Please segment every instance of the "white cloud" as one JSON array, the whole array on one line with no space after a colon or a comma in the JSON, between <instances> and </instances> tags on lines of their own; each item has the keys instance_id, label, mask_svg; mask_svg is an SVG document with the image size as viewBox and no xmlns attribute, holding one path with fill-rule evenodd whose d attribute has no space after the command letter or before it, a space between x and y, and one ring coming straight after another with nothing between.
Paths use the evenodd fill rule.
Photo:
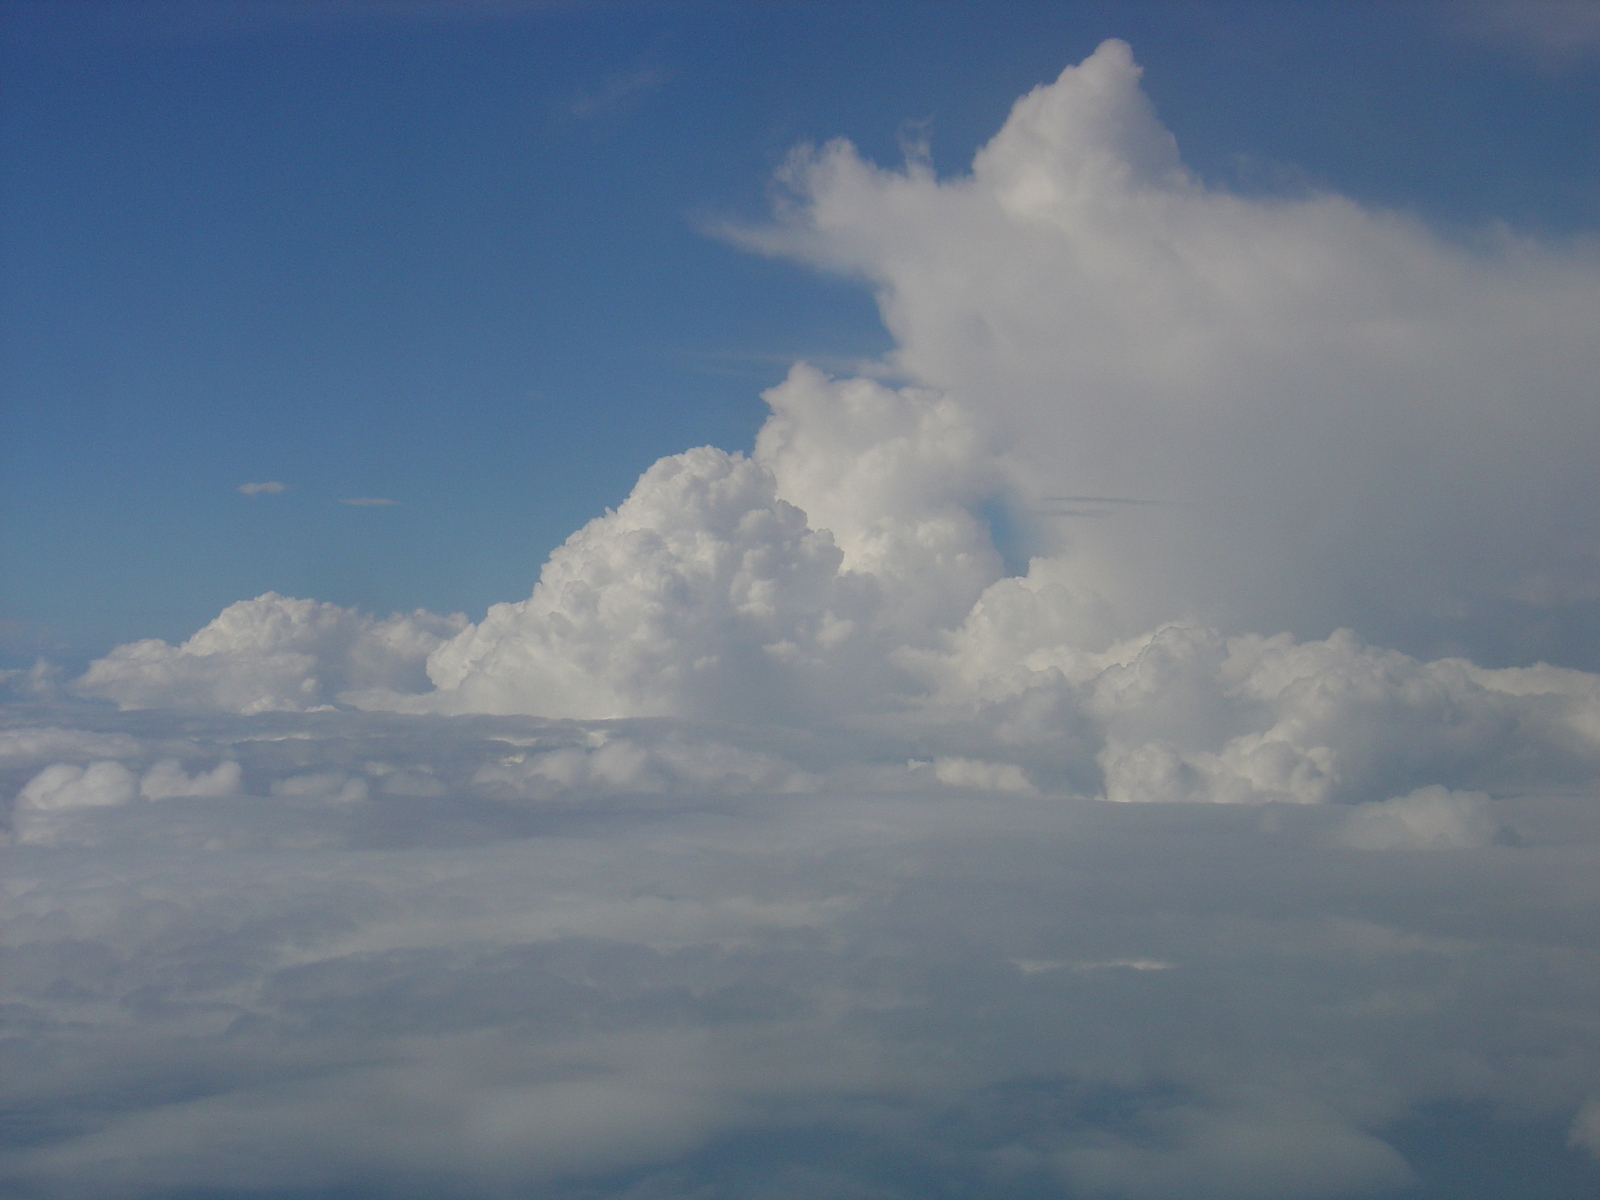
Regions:
<instances>
[{"instance_id":1,"label":"white cloud","mask_svg":"<svg viewBox=\"0 0 1600 1200\"><path fill-rule=\"evenodd\" d=\"M1600 676L1543 666L1490 672L1461 659L1422 660L1339 631L1319 638L1227 632L1247 619L1310 628L1344 611L1341 589L1398 601L1364 616L1400 631L1413 600L1429 610L1495 592L1495 572L1522 555L1547 583L1562 571L1579 596L1600 555L1555 564L1553 541L1525 534L1550 524L1582 551L1595 406L1581 401L1600 286L1592 261L1504 239L1471 251L1447 245L1413 223L1332 197L1249 201L1207 188L1188 175L1142 93L1128 48L1114 42L1023 99L965 177L939 181L919 162L898 173L869 166L842 142L795 158L788 173L799 202L778 228L741 234L748 243L866 274L900 343L893 365L928 387L831 378L801 364L765 396L772 411L749 457L704 447L660 460L617 509L588 523L552 555L529 599L494 606L477 625L419 614L380 621L330 605L269 595L233 606L183 646L136 642L95 663L76 689L123 704L270 712L339 704L422 713L780 721L813 728L860 721L910 740L912 765L834 769L734 758L715 766L658 743L546 749L484 769L509 792L548 797L577 789L786 788L785 779L1086 794L1124 801L1373 802L1430 788L1469 792L1593 779L1600 768ZM1071 538L1035 531L1041 550L1024 576L1005 578L984 505L1061 509L1060 496L1080 497ZM1112 504L1095 496L1174 499L1177 504Z\"/></svg>"},{"instance_id":2,"label":"white cloud","mask_svg":"<svg viewBox=\"0 0 1600 1200\"><path fill-rule=\"evenodd\" d=\"M1482 0L1462 6L1454 12L1458 22L1465 31L1521 50L1548 64L1568 65L1600 52L1600 7L1591 0Z\"/></svg>"},{"instance_id":3,"label":"white cloud","mask_svg":"<svg viewBox=\"0 0 1600 1200\"><path fill-rule=\"evenodd\" d=\"M248 482L239 486L238 491L246 496L267 495L274 495L286 491L286 485L277 481L266 481L264 482Z\"/></svg>"},{"instance_id":4,"label":"white cloud","mask_svg":"<svg viewBox=\"0 0 1600 1200\"><path fill-rule=\"evenodd\" d=\"M7 766L41 760L132 757L140 752L140 742L126 734L116 733L107 734L52 726L0 729L0 761Z\"/></svg>"},{"instance_id":5,"label":"white cloud","mask_svg":"<svg viewBox=\"0 0 1600 1200\"><path fill-rule=\"evenodd\" d=\"M939 757L932 763L934 775L938 782L947 786L991 791L1031 793L1037 791L1021 767L1011 763L997 763L958 757Z\"/></svg>"},{"instance_id":6,"label":"white cloud","mask_svg":"<svg viewBox=\"0 0 1600 1200\"><path fill-rule=\"evenodd\" d=\"M670 74L659 66L645 65L634 70L609 74L597 87L574 97L566 106L565 115L578 120L587 120L612 116L632 108L644 97L657 90L669 80Z\"/></svg>"},{"instance_id":7,"label":"white cloud","mask_svg":"<svg viewBox=\"0 0 1600 1200\"><path fill-rule=\"evenodd\" d=\"M1020 509L1039 512L1061 495L1161 499L1168 505L1119 506L1097 518L1034 518L1036 550L1065 557L1077 586L1108 598L1123 634L1186 615L1228 628L1318 636L1345 624L1382 643L1437 652L1448 638L1500 652L1548 620L1548 609L1587 603L1600 579L1600 512L1587 448L1600 440L1590 381L1600 373L1600 265L1590 244L1545 247L1502 230L1487 231L1471 245L1449 244L1412 220L1323 193L1301 198L1244 198L1207 186L1189 174L1143 93L1127 46L1109 41L1089 59L1024 97L966 175L937 180L924 165L882 170L842 141L795 155L785 176L794 196L776 227L735 231L742 244L859 276L871 283L897 347L889 361L901 374L984 416L1010 451ZM1542 649L1596 657L1594 644Z\"/></svg>"},{"instance_id":8,"label":"white cloud","mask_svg":"<svg viewBox=\"0 0 1600 1200\"><path fill-rule=\"evenodd\" d=\"M187 1190L350 1189L402 1197L416 1178L465 1198L585 1187L597 1196L741 1194L741 1179L821 1172L835 1195L922 1196L932 1175L979 1195L1338 1197L1403 1185L1429 1158L1408 1165L1407 1121L1435 1104L1481 1103L1586 1146L1586 1102L1600 1087L1600 1052L1588 1034L1597 972L1584 915L1597 899L1592 802L1554 792L1495 804L1525 829L1521 842L1454 854L1371 853L1354 860L1339 831L1396 814L1414 844L1481 844L1481 796L1427 792L1371 806L1277 809L1273 823L1233 806L1132 806L1006 791L1011 776L975 777L1002 760L946 756L963 779L886 792L813 777L810 791L782 791L804 755L830 767L886 765L907 743L881 735L645 720L618 723L352 713L114 714L84 706L73 717L131 731L145 779L219 777L162 755L177 732L241 781L234 795L136 803L137 774L112 762L52 766L27 782L22 835L0 850L5 954L0 1011L36 1055L0 1079L9 1107L50 1117L26 1144L9 1144L2 1186L20 1192L149 1197ZM437 787L387 791L381 781L427 765Z\"/></svg>"},{"instance_id":9,"label":"white cloud","mask_svg":"<svg viewBox=\"0 0 1600 1200\"><path fill-rule=\"evenodd\" d=\"M379 620L335 605L266 594L253 600L236 602L179 647L154 639L123 645L95 663L73 686L80 694L111 700L121 707L221 708L241 712L302 710L328 702L343 688L419 686L426 656L465 624L464 618L418 613Z\"/></svg>"},{"instance_id":10,"label":"white cloud","mask_svg":"<svg viewBox=\"0 0 1600 1200\"><path fill-rule=\"evenodd\" d=\"M122 763L102 759L87 765L56 764L46 768L28 781L16 798L13 815L14 838L20 843L46 845L71 838L76 819L81 811L122 806L138 796L136 778Z\"/></svg>"},{"instance_id":11,"label":"white cloud","mask_svg":"<svg viewBox=\"0 0 1600 1200\"><path fill-rule=\"evenodd\" d=\"M713 794L784 793L817 791L823 781L781 758L715 742L689 742L674 737L654 744L597 734L588 744L531 754L524 752L509 754L477 770L471 781L494 792L548 798L567 794L678 793L702 791Z\"/></svg>"},{"instance_id":12,"label":"white cloud","mask_svg":"<svg viewBox=\"0 0 1600 1200\"><path fill-rule=\"evenodd\" d=\"M164 759L153 764L140 781L140 794L151 801L182 797L214 798L235 794L241 789L241 767L236 761L225 761L208 771L200 771L190 777L177 759Z\"/></svg>"},{"instance_id":13,"label":"white cloud","mask_svg":"<svg viewBox=\"0 0 1600 1200\"><path fill-rule=\"evenodd\" d=\"M1569 1133L1568 1144L1585 1151L1592 1157L1600 1160L1600 1098L1591 1097L1584 1104L1575 1117Z\"/></svg>"},{"instance_id":14,"label":"white cloud","mask_svg":"<svg viewBox=\"0 0 1600 1200\"><path fill-rule=\"evenodd\" d=\"M81 767L68 764L56 764L39 773L23 788L18 798L19 807L27 811L41 812L120 805L134 799L137 794L134 777L124 765L104 759Z\"/></svg>"},{"instance_id":15,"label":"white cloud","mask_svg":"<svg viewBox=\"0 0 1600 1200\"><path fill-rule=\"evenodd\" d=\"M373 497L356 497L352 498L343 498L338 502L348 505L366 507L391 506L397 506L399 502L389 498Z\"/></svg>"},{"instance_id":16,"label":"white cloud","mask_svg":"<svg viewBox=\"0 0 1600 1200\"><path fill-rule=\"evenodd\" d=\"M1501 831L1488 797L1485 793L1450 791L1440 786L1430 786L1387 801L1364 803L1356 807L1339 830L1339 840L1355 848L1378 850L1409 849L1473 849L1490 845Z\"/></svg>"}]
</instances>

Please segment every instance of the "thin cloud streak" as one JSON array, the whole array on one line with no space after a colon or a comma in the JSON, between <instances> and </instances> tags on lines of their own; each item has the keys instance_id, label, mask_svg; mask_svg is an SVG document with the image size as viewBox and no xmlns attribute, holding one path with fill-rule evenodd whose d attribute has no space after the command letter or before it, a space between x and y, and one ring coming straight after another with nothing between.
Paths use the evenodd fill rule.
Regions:
<instances>
[{"instance_id":1,"label":"thin cloud streak","mask_svg":"<svg viewBox=\"0 0 1600 1200\"><path fill-rule=\"evenodd\" d=\"M615 73L606 77L596 89L578 95L567 104L564 115L575 120L584 121L615 115L633 106L645 96L659 89L671 78L670 72L655 66L646 66L632 71Z\"/></svg>"}]
</instances>

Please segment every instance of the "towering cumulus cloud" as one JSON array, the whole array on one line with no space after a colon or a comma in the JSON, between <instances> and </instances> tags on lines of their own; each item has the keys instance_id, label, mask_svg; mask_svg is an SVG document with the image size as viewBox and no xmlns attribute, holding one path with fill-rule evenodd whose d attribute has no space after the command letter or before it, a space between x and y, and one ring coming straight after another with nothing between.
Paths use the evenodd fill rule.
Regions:
<instances>
[{"instance_id":1,"label":"towering cumulus cloud","mask_svg":"<svg viewBox=\"0 0 1600 1200\"><path fill-rule=\"evenodd\" d=\"M1553 251L1497 230L1451 245L1402 215L1370 211L1333 194L1252 200L1207 187L1188 173L1141 91L1127 46L1114 42L1024 98L966 176L941 182L925 165L879 170L841 141L793 156L786 177L797 198L778 228L743 232L745 244L861 276L876 288L899 371L987 416L1022 457L1019 485L1041 550L1068 555L1080 580L1104 593L1133 627L1187 613L1243 628L1315 634L1349 623L1379 641L1435 652L1448 640L1498 653L1575 653L1575 647L1515 643L1551 612L1578 605L1591 621L1600 592L1600 548L1590 451L1600 433L1592 385L1600 366L1593 330L1600 319L1600 266L1592 245ZM1061 496L1163 502L1094 506Z\"/></svg>"},{"instance_id":2,"label":"towering cumulus cloud","mask_svg":"<svg viewBox=\"0 0 1600 1200\"><path fill-rule=\"evenodd\" d=\"M1542 246L1499 230L1448 241L1409 219L1326 194L1246 198L1196 179L1143 95L1129 48L1111 42L1022 99L964 176L939 179L925 161L881 169L841 141L793 155L777 217L729 237L869 282L898 346L872 378L832 379L802 363L765 395L771 413L748 454L702 446L664 459L550 556L532 593L483 617L373 616L275 593L234 604L186 642L119 646L51 703L34 696L0 728L0 785L7 800L7 1099L0 1186L19 1196L547 1196L557 1200L1041 1200L1339 1200L1358 1195L1567 1199L1600 1188L1600 941L1600 686L1591 618L1600 611L1599 443L1600 267L1592 245Z\"/></svg>"},{"instance_id":3,"label":"towering cumulus cloud","mask_svg":"<svg viewBox=\"0 0 1600 1200\"><path fill-rule=\"evenodd\" d=\"M795 154L784 175L796 195L777 225L734 232L746 244L866 277L899 344L890 364L915 386L829 380L802 366L767 396L773 412L750 458L702 448L657 463L616 511L587 525L553 555L535 592L431 652L431 698L384 701L381 680L335 671L322 653L303 660L310 697L355 689L360 704L592 717L873 708L922 696L900 670L964 623L1014 604L1019 584L972 604L1002 573L982 513L999 511L1036 556L1027 580L1041 645L1100 651L1165 621L1320 638L1341 625L1413 653L1592 662L1600 646L1582 633L1556 644L1550 633L1600 609L1600 540L1591 449L1600 439L1591 381L1600 375L1600 265L1590 247L1560 252L1499 232L1451 245L1414 222L1330 195L1253 200L1205 186L1187 172L1141 91L1128 47L1114 41L1023 99L965 176L943 181L917 161L898 171L871 166L845 142ZM98 664L81 686L123 703L159 703L186 669L221 675L252 620L281 625L287 609L231 612L175 655L145 643ZM242 708L219 682L180 697ZM273 707L288 702L285 682L263 681Z\"/></svg>"}]
</instances>

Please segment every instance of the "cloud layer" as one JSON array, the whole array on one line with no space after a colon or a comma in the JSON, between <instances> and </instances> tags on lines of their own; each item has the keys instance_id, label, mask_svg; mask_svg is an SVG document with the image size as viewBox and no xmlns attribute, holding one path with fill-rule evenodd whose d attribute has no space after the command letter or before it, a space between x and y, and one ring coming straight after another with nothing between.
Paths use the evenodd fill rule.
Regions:
<instances>
[{"instance_id":1,"label":"cloud layer","mask_svg":"<svg viewBox=\"0 0 1600 1200\"><path fill-rule=\"evenodd\" d=\"M1357 806L1119 805L1047 795L973 759L917 760L882 735L643 720L617 723L339 713L163 718L79 709L80 725L10 730L0 765L18 784L5 863L6 1191L47 1196L294 1195L646 1197L1328 1197L1407 1191L1430 1174L1451 1113L1487 1148L1541 1143L1541 1173L1521 1194L1564 1198L1600 1180L1590 1149L1600 1064L1591 1011L1600 962L1592 921L1600 831L1591 795L1550 788L1515 800L1433 786ZM1515 1183L1490 1154L1476 1165L1484 1197Z\"/></svg>"}]
</instances>

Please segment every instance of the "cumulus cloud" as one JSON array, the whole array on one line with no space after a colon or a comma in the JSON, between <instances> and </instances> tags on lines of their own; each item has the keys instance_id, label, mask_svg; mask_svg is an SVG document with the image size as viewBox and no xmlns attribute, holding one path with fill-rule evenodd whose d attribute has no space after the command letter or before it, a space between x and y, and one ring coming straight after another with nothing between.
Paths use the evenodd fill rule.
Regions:
<instances>
[{"instance_id":1,"label":"cumulus cloud","mask_svg":"<svg viewBox=\"0 0 1600 1200\"><path fill-rule=\"evenodd\" d=\"M40 812L119 805L133 799L137 794L134 776L120 763L108 760L94 762L82 767L66 764L57 764L45 769L23 788L18 799L18 807L25 811Z\"/></svg>"},{"instance_id":2,"label":"cumulus cloud","mask_svg":"<svg viewBox=\"0 0 1600 1200\"><path fill-rule=\"evenodd\" d=\"M1446 650L1503 659L1600 597L1600 536L1587 447L1600 441L1600 412L1587 398L1600 361L1589 331L1600 318L1600 271L1589 249L1544 247L1500 232L1469 246L1447 243L1415 222L1329 196L1239 198L1193 178L1145 97L1128 47L1114 41L1022 99L966 175L940 180L920 161L894 171L866 163L844 142L796 154L786 173L795 197L777 225L737 233L743 243L866 277L899 344L889 365L913 385L830 378L802 365L766 396L772 411L749 457L704 447L661 460L616 510L588 524L552 555L534 592L427 651L432 694L280 659L281 676L240 687L244 703L303 704L292 688L370 706L596 717L901 711L961 693L985 698L1021 686L1020 659L993 659L1001 646L1080 677L1107 648L1175 627L1240 636L1283 629L1314 645L1343 623L1425 661ZM1218 762L1183 766L1183 748L1111 750L1110 770L1157 778L1179 768L1309 798L1328 772L1303 745L1290 761L1267 729L1268 744L1210 747ZM158 701L169 651L121 649L82 684ZM1036 552L1025 578L1007 578L992 535L997 511ZM1545 649L1585 663L1600 651L1580 637ZM240 704L219 682L216 703Z\"/></svg>"},{"instance_id":3,"label":"cumulus cloud","mask_svg":"<svg viewBox=\"0 0 1600 1200\"><path fill-rule=\"evenodd\" d=\"M465 624L463 617L443 617L421 612L378 619L331 604L283 597L270 592L253 600L236 602L179 647L154 638L124 645L98 661L73 685L80 694L116 702L121 707L221 708L244 713L311 708L326 703L343 688L418 686L427 655Z\"/></svg>"},{"instance_id":4,"label":"cumulus cloud","mask_svg":"<svg viewBox=\"0 0 1600 1200\"><path fill-rule=\"evenodd\" d=\"M200 771L190 777L177 759L164 759L154 764L144 775L140 782L140 795L149 800L160 800L181 797L224 797L238 792L241 784L241 767L236 761L226 761L207 771Z\"/></svg>"},{"instance_id":5,"label":"cumulus cloud","mask_svg":"<svg viewBox=\"0 0 1600 1200\"><path fill-rule=\"evenodd\" d=\"M13 815L13 835L19 843L49 844L70 837L77 811L122 806L137 797L137 779L126 767L117 761L101 760L82 766L62 763L49 766L25 784L15 801Z\"/></svg>"},{"instance_id":6,"label":"cumulus cloud","mask_svg":"<svg viewBox=\"0 0 1600 1200\"><path fill-rule=\"evenodd\" d=\"M1109 598L1125 633L1182 615L1231 628L1319 636L1347 624L1373 640L1422 652L1524 653L1551 610L1589 613L1600 577L1600 530L1587 448L1600 438L1590 382L1600 371L1600 349L1583 331L1600 323L1600 266L1590 245L1547 247L1496 229L1465 245L1445 241L1408 217L1364 208L1335 194L1247 199L1207 185L1188 171L1145 96L1128 46L1114 41L1022 99L965 175L940 180L920 161L895 171L869 164L845 141L796 152L784 175L793 195L777 226L732 231L742 244L861 277L872 285L896 345L890 366L986 418L1013 455L1019 509L1042 514L1059 495L1163 499L1163 506L1120 506L1097 519L1035 517L1036 552L1065 556L1080 584ZM1594 662L1597 646L1539 645Z\"/></svg>"},{"instance_id":7,"label":"cumulus cloud","mask_svg":"<svg viewBox=\"0 0 1600 1200\"><path fill-rule=\"evenodd\" d=\"M930 643L1000 572L1000 560L971 505L991 481L976 430L954 406L923 393L892 390L867 380L834 381L798 365L783 384L765 394L773 412L750 458L705 447L658 461L617 510L591 522L552 555L530 600L493 606L484 620L432 654L428 673L440 690L430 704L446 711L526 712L576 716L810 714L848 694L854 709L881 703L901 683L888 657L897 647Z\"/></svg>"},{"instance_id":8,"label":"cumulus cloud","mask_svg":"<svg viewBox=\"0 0 1600 1200\"><path fill-rule=\"evenodd\" d=\"M277 481L266 481L262 482L248 482L239 486L238 491L242 494L249 496L280 494L286 490L286 485Z\"/></svg>"},{"instance_id":9,"label":"cumulus cloud","mask_svg":"<svg viewBox=\"0 0 1600 1200\"><path fill-rule=\"evenodd\" d=\"M1367 802L1356 807L1339 831L1343 843L1360 849L1472 849L1490 845L1501 832L1486 793L1455 792L1433 785L1384 802Z\"/></svg>"}]
</instances>

